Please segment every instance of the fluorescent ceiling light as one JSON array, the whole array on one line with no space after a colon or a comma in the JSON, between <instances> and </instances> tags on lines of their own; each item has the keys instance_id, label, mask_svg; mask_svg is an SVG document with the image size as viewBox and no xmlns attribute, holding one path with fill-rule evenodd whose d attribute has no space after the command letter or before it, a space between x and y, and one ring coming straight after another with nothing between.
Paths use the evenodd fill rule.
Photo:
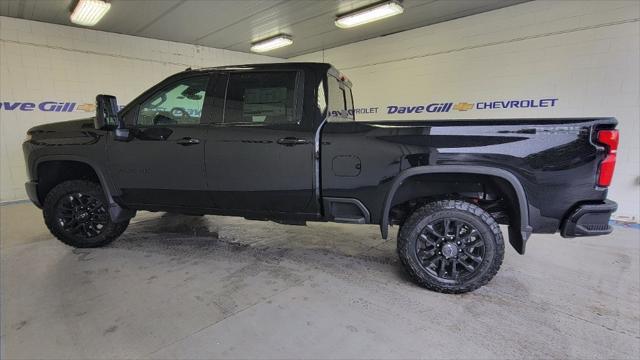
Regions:
<instances>
[{"instance_id":1,"label":"fluorescent ceiling light","mask_svg":"<svg viewBox=\"0 0 640 360\"><path fill-rule=\"evenodd\" d=\"M103 16L107 13L111 6L111 4L102 0L79 0L74 9L70 17L71 22L79 25L88 26L92 26L98 23Z\"/></svg>"},{"instance_id":2,"label":"fluorescent ceiling light","mask_svg":"<svg viewBox=\"0 0 640 360\"><path fill-rule=\"evenodd\" d=\"M350 28L376 21L403 13L404 9L402 5L396 0L388 1L360 9L337 17L335 21L335 26L342 28Z\"/></svg>"},{"instance_id":3,"label":"fluorescent ceiling light","mask_svg":"<svg viewBox=\"0 0 640 360\"><path fill-rule=\"evenodd\" d=\"M256 52L265 52L269 51L286 46L291 45L293 42L292 38L289 35L281 34L276 36L263 40L253 43L251 47L251 51Z\"/></svg>"}]
</instances>

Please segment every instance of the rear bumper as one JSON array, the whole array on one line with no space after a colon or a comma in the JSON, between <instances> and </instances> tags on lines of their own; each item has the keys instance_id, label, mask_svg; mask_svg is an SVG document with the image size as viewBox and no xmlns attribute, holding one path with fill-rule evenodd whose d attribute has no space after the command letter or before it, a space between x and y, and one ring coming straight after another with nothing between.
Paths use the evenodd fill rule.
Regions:
<instances>
[{"instance_id":1,"label":"rear bumper","mask_svg":"<svg viewBox=\"0 0 640 360\"><path fill-rule=\"evenodd\" d=\"M569 216L565 219L561 228L561 236L566 237L591 236L605 235L611 233L613 229L609 224L610 215L617 210L617 203L610 200L604 200L603 202L594 204L586 204L580 205L573 210Z\"/></svg>"},{"instance_id":2,"label":"rear bumper","mask_svg":"<svg viewBox=\"0 0 640 360\"><path fill-rule=\"evenodd\" d=\"M40 202L38 198L37 189L37 185L38 185L37 181L29 181L25 183L26 192L29 198L37 207L42 208L42 204Z\"/></svg>"}]
</instances>

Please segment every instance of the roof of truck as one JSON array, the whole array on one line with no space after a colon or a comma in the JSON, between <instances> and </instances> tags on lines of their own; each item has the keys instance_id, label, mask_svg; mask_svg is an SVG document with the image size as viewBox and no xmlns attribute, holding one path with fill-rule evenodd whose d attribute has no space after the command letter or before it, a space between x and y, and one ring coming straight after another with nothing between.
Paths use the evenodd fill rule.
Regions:
<instances>
[{"instance_id":1,"label":"roof of truck","mask_svg":"<svg viewBox=\"0 0 640 360\"><path fill-rule=\"evenodd\" d=\"M323 70L334 67L332 65L327 63L311 62L279 62L277 63L263 63L251 64L229 65L215 67L191 68L186 69L185 71L207 71L218 70L222 71L245 70L259 70L263 69L286 68L315 68Z\"/></svg>"},{"instance_id":2,"label":"roof of truck","mask_svg":"<svg viewBox=\"0 0 640 360\"><path fill-rule=\"evenodd\" d=\"M311 62L279 62L277 63L264 63L252 64L230 65L215 67L192 68L188 68L183 72L196 72L219 71L234 71L257 70L290 69L301 69L314 70L322 72L327 72L344 82L350 87L353 86L346 76L329 63Z\"/></svg>"}]
</instances>

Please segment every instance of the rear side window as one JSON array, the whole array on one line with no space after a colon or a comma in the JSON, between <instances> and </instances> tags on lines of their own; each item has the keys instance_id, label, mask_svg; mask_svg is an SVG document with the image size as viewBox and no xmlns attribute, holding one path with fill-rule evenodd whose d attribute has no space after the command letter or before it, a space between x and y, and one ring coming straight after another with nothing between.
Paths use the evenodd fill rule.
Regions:
<instances>
[{"instance_id":1,"label":"rear side window","mask_svg":"<svg viewBox=\"0 0 640 360\"><path fill-rule=\"evenodd\" d=\"M347 87L344 87L346 104L347 113L347 117L351 120L355 120L354 113L354 107L352 93L351 89Z\"/></svg>"},{"instance_id":2,"label":"rear side window","mask_svg":"<svg viewBox=\"0 0 640 360\"><path fill-rule=\"evenodd\" d=\"M326 94L324 88L324 82L322 82L318 85L317 92L317 103L318 109L322 115L324 115L327 109L327 103Z\"/></svg>"},{"instance_id":3,"label":"rear side window","mask_svg":"<svg viewBox=\"0 0 640 360\"><path fill-rule=\"evenodd\" d=\"M296 124L300 121L296 111L296 72L256 72L252 73L234 73L230 75L225 104L224 123L253 124Z\"/></svg>"},{"instance_id":4,"label":"rear side window","mask_svg":"<svg viewBox=\"0 0 640 360\"><path fill-rule=\"evenodd\" d=\"M328 84L329 99L328 104L328 113L329 121L336 121L353 120L353 107L351 98L350 89L343 87L340 83L340 81L332 76L327 76Z\"/></svg>"}]
</instances>

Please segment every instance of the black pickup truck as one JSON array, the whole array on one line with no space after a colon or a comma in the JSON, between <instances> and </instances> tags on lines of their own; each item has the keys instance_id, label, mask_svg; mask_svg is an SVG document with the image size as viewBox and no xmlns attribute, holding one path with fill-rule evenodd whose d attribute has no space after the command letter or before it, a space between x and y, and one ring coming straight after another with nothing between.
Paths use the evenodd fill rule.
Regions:
<instances>
[{"instance_id":1,"label":"black pickup truck","mask_svg":"<svg viewBox=\"0 0 640 360\"><path fill-rule=\"evenodd\" d=\"M608 221L617 204L606 199L615 164L618 136L614 118L524 119L426 121L355 121L350 81L328 63L279 63L187 70L172 76L149 89L119 110L113 96L98 95L96 118L40 125L29 130L23 146L28 172L27 193L33 203L42 208L46 225L59 240L74 247L98 247L117 239L138 210L161 211L198 215L207 214L229 215L288 224L303 224L307 221L328 221L358 224L378 224L383 238L387 238L389 225L399 225L397 250L402 263L415 282L432 290L450 293L471 291L487 283L497 273L504 256L504 238L498 224L508 225L509 242L522 255L531 233L560 233L564 237L603 235L612 231Z\"/></svg>"}]
</instances>

